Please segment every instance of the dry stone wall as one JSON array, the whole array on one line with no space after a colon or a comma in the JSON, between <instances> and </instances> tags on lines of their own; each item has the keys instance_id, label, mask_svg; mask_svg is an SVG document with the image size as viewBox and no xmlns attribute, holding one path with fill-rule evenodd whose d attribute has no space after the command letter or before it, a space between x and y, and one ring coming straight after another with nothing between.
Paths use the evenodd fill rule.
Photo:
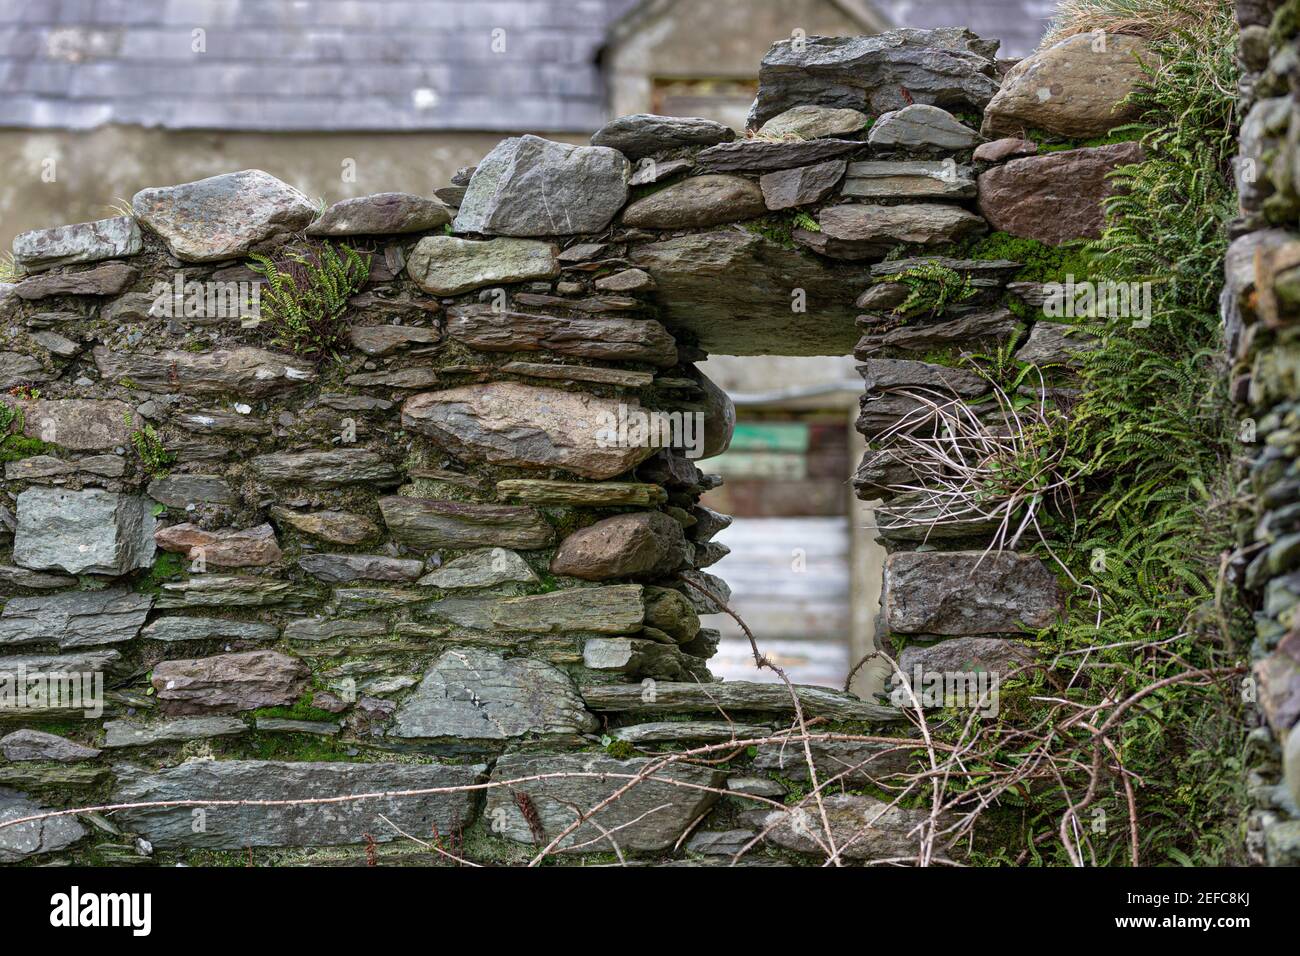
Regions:
<instances>
[{"instance_id":1,"label":"dry stone wall","mask_svg":"<svg viewBox=\"0 0 1300 956\"><path fill-rule=\"evenodd\" d=\"M1238 0L1237 14L1241 29L1240 151L1236 168L1240 210L1226 258L1222 308L1232 396L1239 413L1245 501L1231 573L1255 611L1254 641L1250 649L1252 672L1242 691L1256 706L1260 724L1250 733L1247 751L1251 805L1247 841L1253 859L1273 865L1300 865L1300 617L1300 561L1297 556L1300 458L1300 385L1293 370L1300 352L1295 333L1298 310L1294 291L1300 264L1296 170L1300 81L1295 65L1300 39L1300 10L1295 3L1272 0Z\"/></svg>"},{"instance_id":2,"label":"dry stone wall","mask_svg":"<svg viewBox=\"0 0 1300 956\"><path fill-rule=\"evenodd\" d=\"M887 449L932 396L981 416L989 405L988 382L960 365L962 353L1012 343L1065 389L1077 338L1041 317L1042 286L1019 280L1026 263L987 254L988 232L1049 244L1097 233L1107 171L1136 157L1129 143L1045 153L1017 134L1036 124L1078 131L1127 92L1120 77L1082 111L1025 93L1024 84L1082 83L1077 60L1051 53L1003 79L992 43L958 29L778 43L765 58L749 136L701 119L623 116L578 147L526 136L507 140L430 199L398 193L346 200L321 211L293 188L256 169L138 193L127 216L24 234L13 245L20 276L0 298L5 477L0 674L91 674L88 701L10 696L0 707L0 820L104 802L296 799L414 789L419 795L320 807L143 807L106 816L65 816L0 830L3 861L242 862L250 846L276 862L365 859L365 845L391 859L428 858L395 830L444 838L476 859L518 861L563 834L581 808L602 807L561 841L571 855L617 852L718 861L759 840L767 862L823 853L798 814L807 762L784 745L737 748L726 763L674 764L672 774L605 801L663 750L765 737L792 724L792 696L778 684L713 681L707 666L719 636L698 620L728 598L725 584L706 570L727 552L713 538L730 520L698 504L716 482L693 463L727 448L735 410L694 365L708 354L857 354L867 383L860 428L873 444L853 481L864 499L884 498L879 530L889 549L881 637L907 664L949 670L1025 658L1018 636L1052 622L1064 599L1055 574L1035 557L999 546L987 521L927 533L902 489L925 483ZM827 812L851 859L899 855L920 812L894 807L863 835L884 806L869 786L906 764L907 752L873 743L826 741L812 748L819 774L842 777ZM345 299L343 338L321 344L328 327L268 319L273 288L259 286L261 318L238 297L261 281L259 254L313 289L310 264L346 244L369 258L368 278ZM798 689L803 715L844 730L908 733L893 706L822 688ZM957 275L962 294L939 307L910 310L911 278ZM639 434L649 415L682 425L677 433Z\"/></svg>"}]
</instances>

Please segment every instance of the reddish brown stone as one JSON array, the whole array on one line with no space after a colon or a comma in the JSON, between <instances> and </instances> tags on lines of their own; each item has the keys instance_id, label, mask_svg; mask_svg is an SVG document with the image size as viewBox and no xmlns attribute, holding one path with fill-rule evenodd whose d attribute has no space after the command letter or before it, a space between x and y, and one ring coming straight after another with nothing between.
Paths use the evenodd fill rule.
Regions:
<instances>
[{"instance_id":1,"label":"reddish brown stone","mask_svg":"<svg viewBox=\"0 0 1300 956\"><path fill-rule=\"evenodd\" d=\"M305 688L309 670L300 659L275 651L263 650L195 659L169 660L154 665L151 681L164 713L170 715L233 712L294 703Z\"/></svg>"},{"instance_id":2,"label":"reddish brown stone","mask_svg":"<svg viewBox=\"0 0 1300 956\"><path fill-rule=\"evenodd\" d=\"M191 523L187 522L159 529L154 536L156 545L166 551L184 553L190 561L200 559L209 566L226 567L266 566L277 563L283 557L270 524L239 531L224 530L213 532L206 531Z\"/></svg>"},{"instance_id":3,"label":"reddish brown stone","mask_svg":"<svg viewBox=\"0 0 1300 956\"><path fill-rule=\"evenodd\" d=\"M1103 201L1115 191L1107 177L1118 166L1140 162L1143 154L1138 142L1126 142L1106 146L1071 150L1013 160L983 173L979 176L979 209L994 229L1056 246L1071 239L1099 237L1104 222Z\"/></svg>"}]
</instances>

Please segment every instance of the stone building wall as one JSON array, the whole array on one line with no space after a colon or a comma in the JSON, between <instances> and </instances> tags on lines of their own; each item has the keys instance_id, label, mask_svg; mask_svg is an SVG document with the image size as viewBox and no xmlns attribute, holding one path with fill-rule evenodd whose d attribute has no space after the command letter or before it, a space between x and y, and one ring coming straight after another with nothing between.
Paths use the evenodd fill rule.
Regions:
<instances>
[{"instance_id":1,"label":"stone building wall","mask_svg":"<svg viewBox=\"0 0 1300 956\"><path fill-rule=\"evenodd\" d=\"M691 462L726 448L735 413L695 365L708 354L856 354L867 384L859 426L872 445L854 481L863 498L887 498L880 529L888 548L881 643L908 670L1001 667L1025 652L1015 637L1051 623L1065 599L1055 572L1012 541L986 555L994 528L917 521L885 433L912 430L925 394L987 415L987 383L961 365L962 354L1008 343L1064 390L1078 340L1039 313L1045 290L1022 278L1026 263L993 254L999 235L1050 246L1098 232L1108 170L1139 155L1129 143L1045 152L1014 134L1028 127L1092 136L1099 70L1108 113L1132 84L1130 40L1116 37L1113 60L1070 56L1076 37L1003 79L990 44L960 29L777 43L764 59L748 138L710 121L638 116L613 121L584 148L528 137L505 140L431 200L403 194L368 195L318 211L298 191L256 170L137 193L129 216L21 235L13 248L24 277L4 289L0 378L7 418L0 674L82 673L102 678L102 715L47 698L0 704L0 821L100 803L167 803L0 827L0 861L144 862L294 862L436 859L406 834L481 861L520 862L558 839L561 862L589 855L722 862L754 843L753 863L818 862L828 851L806 826L811 778L831 782L822 806L847 859L910 855L925 811L886 806L882 781L911 760L911 726L893 705L826 689L711 680L707 665L718 636L697 621L727 599L726 585L706 570L724 553L711 539L729 520L696 503L714 481ZM347 301L346 334L335 350L326 330L278 326L263 287L260 313L195 298L219 284L258 282L249 254L264 253L311 285L294 259L347 245L370 257L368 279ZM970 279L944 308L909 311L907 281L921 270ZM636 433L638 413L701 414L704 432L647 440ZM323 805L233 806L221 801L301 800L395 791L416 793ZM1045 102L1032 91L1045 74L1093 94ZM798 724L799 714L825 735L803 746L775 739ZM703 747L695 761L668 755Z\"/></svg>"},{"instance_id":2,"label":"stone building wall","mask_svg":"<svg viewBox=\"0 0 1300 956\"><path fill-rule=\"evenodd\" d=\"M1300 860L1300 633L1295 611L1300 602L1300 565L1297 561L1300 439L1296 429L1300 384L1295 377L1297 304L1293 292L1300 256L1295 156L1300 123L1296 118L1300 76L1295 65L1300 36L1300 10L1295 3L1270 0L1237 0L1237 14L1241 29L1240 151L1236 172L1241 205L1225 265L1226 285L1222 300L1232 397L1240 415L1244 507L1230 573L1254 609L1254 640L1250 648L1252 674L1242 690L1257 706L1260 725L1251 732L1247 751L1251 808L1247 846L1256 861L1294 865Z\"/></svg>"}]
</instances>

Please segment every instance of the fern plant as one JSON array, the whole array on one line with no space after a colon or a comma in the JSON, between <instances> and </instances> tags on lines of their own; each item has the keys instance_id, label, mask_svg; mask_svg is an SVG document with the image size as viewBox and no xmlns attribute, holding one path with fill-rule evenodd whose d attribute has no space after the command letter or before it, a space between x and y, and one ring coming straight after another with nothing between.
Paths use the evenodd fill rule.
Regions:
<instances>
[{"instance_id":1,"label":"fern plant","mask_svg":"<svg viewBox=\"0 0 1300 956\"><path fill-rule=\"evenodd\" d=\"M266 278L266 286L261 295L261 324L265 325L271 343L319 363L338 355L349 328L345 320L349 298L362 288L369 276L370 258L345 245L335 247L327 242L311 252L295 251L277 260L257 253L251 256L257 264L251 268Z\"/></svg>"},{"instance_id":2,"label":"fern plant","mask_svg":"<svg viewBox=\"0 0 1300 956\"><path fill-rule=\"evenodd\" d=\"M950 268L934 263L924 263L899 273L893 280L907 286L909 290L907 298L894 309L895 314L900 316L925 314L931 317L938 316L949 306L972 298L977 293L968 275L963 275Z\"/></svg>"}]
</instances>

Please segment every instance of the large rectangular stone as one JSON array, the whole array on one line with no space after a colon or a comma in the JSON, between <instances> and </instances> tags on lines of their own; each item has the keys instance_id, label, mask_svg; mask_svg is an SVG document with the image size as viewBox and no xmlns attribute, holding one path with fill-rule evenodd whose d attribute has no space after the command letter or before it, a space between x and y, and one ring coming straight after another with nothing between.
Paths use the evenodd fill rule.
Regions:
<instances>
[{"instance_id":1,"label":"large rectangular stone","mask_svg":"<svg viewBox=\"0 0 1300 956\"><path fill-rule=\"evenodd\" d=\"M152 565L155 549L153 537L155 520L144 498L91 489L76 491L32 486L18 495L14 555L14 564L37 570L59 569L75 574L120 575Z\"/></svg>"},{"instance_id":2,"label":"large rectangular stone","mask_svg":"<svg viewBox=\"0 0 1300 956\"><path fill-rule=\"evenodd\" d=\"M967 635L1021 632L1046 627L1056 619L1062 608L1061 588L1054 574L1035 556L1006 551L973 551L949 552L930 551L892 554L885 563L883 608L889 629L897 633L963 636Z\"/></svg>"},{"instance_id":3,"label":"large rectangular stone","mask_svg":"<svg viewBox=\"0 0 1300 956\"><path fill-rule=\"evenodd\" d=\"M427 837L435 830L445 836L473 822L473 791L383 797L378 794L473 785L486 770L483 764L446 765L438 764L195 760L162 771L126 765L115 768L118 783L113 802L280 800L296 800L375 794L371 799L318 804L278 806L208 806L199 818L191 806L121 810L117 819L159 848L202 848L236 851L255 846L314 846L364 843L369 835L378 842L389 842L401 836L381 816L406 832Z\"/></svg>"},{"instance_id":4,"label":"large rectangular stone","mask_svg":"<svg viewBox=\"0 0 1300 956\"><path fill-rule=\"evenodd\" d=\"M618 760L599 753L542 755L508 754L499 758L492 773L492 782L523 781L489 790L486 811L496 834L521 843L548 843L577 819L577 813L587 813L646 770L650 758ZM560 842L560 847L587 853L606 853L615 850L661 851L672 847L687 827L718 798L710 789L721 786L723 773L715 768L677 763L658 770L602 808ZM522 793L535 813L532 825L520 808ZM543 779L523 779L551 774Z\"/></svg>"},{"instance_id":5,"label":"large rectangular stone","mask_svg":"<svg viewBox=\"0 0 1300 956\"><path fill-rule=\"evenodd\" d=\"M98 591L66 591L49 595L14 597L7 602L0 617L0 646L36 643L57 643L61 649L126 642L136 637L143 625L153 601L152 595L136 593L120 587Z\"/></svg>"}]
</instances>

